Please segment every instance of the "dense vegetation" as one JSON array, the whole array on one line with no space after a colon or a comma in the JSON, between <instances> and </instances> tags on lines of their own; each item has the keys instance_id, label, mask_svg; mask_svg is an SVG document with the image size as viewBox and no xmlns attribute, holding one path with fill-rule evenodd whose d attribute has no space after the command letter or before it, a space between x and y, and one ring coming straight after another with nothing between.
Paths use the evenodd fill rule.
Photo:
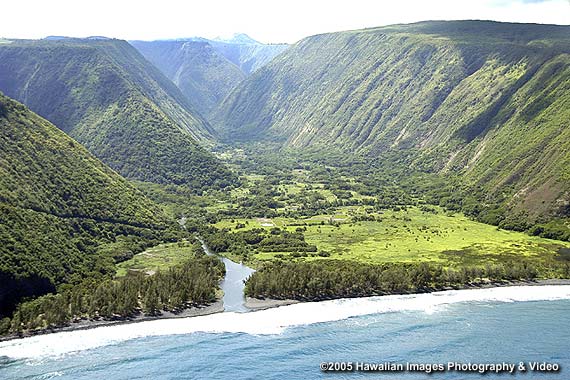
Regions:
<instances>
[{"instance_id":1,"label":"dense vegetation","mask_svg":"<svg viewBox=\"0 0 570 380\"><path fill-rule=\"evenodd\" d=\"M200 113L207 116L214 110L234 87L247 76L244 72L218 52L207 41L179 40L173 41L131 41L130 43L169 78L193 104Z\"/></svg>"},{"instance_id":2,"label":"dense vegetation","mask_svg":"<svg viewBox=\"0 0 570 380\"><path fill-rule=\"evenodd\" d=\"M570 277L570 206L568 133L570 48L566 27L475 22L431 22L309 37L251 75L227 97L217 117L232 146L215 145L216 158L198 145L214 135L180 91L124 41L106 40L13 41L0 45L0 86L51 120L120 173L133 180L129 183L88 153L86 149L17 102L0 96L0 331L17 333L65 325L82 319L124 319L179 310L213 301L224 268L216 258L205 257L195 237L203 239L212 251L259 269L247 282L246 293L252 297L309 300L425 291L510 281ZM210 110L251 68L283 47L263 50L261 45L239 35L236 41L173 41L137 43L185 91L203 93L198 106ZM265 51L250 67L246 60L258 50Z\"/></svg>"},{"instance_id":3,"label":"dense vegetation","mask_svg":"<svg viewBox=\"0 0 570 380\"><path fill-rule=\"evenodd\" d=\"M160 241L177 239L180 233L168 220L159 208L125 180L88 153L84 148L48 122L29 111L26 107L0 94L0 203L0 316L8 315L22 299L55 291L60 285L80 283L85 278L99 279L113 276L115 261L123 260Z\"/></svg>"},{"instance_id":4,"label":"dense vegetation","mask_svg":"<svg viewBox=\"0 0 570 380\"><path fill-rule=\"evenodd\" d=\"M228 230L218 230L215 228L201 229L202 235L211 251L218 254L225 253L230 253L236 255L241 255L246 259L249 252L255 253L260 252L283 252L300 253L317 252L317 247L306 242L304 237L302 228L292 232L278 228L272 228L269 230L262 228L257 228L249 229L228 234ZM245 224L237 223L235 228L239 230L245 228Z\"/></svg>"},{"instance_id":5,"label":"dense vegetation","mask_svg":"<svg viewBox=\"0 0 570 380\"><path fill-rule=\"evenodd\" d=\"M202 38L153 41L131 41L130 43L136 48L151 62L173 81L199 112L207 117L215 110L232 89L251 73L269 62L287 47L287 45L270 45L262 44L244 35L239 35L234 38L226 41L202 39Z\"/></svg>"},{"instance_id":6,"label":"dense vegetation","mask_svg":"<svg viewBox=\"0 0 570 380\"><path fill-rule=\"evenodd\" d=\"M568 216L568 171L570 159L567 143L570 131L564 122L569 116L570 43L567 26L532 25L474 21L431 22L318 35L300 41L240 84L224 101L217 116L218 127L228 140L257 141L275 140L287 147L321 154L354 157L355 153L364 156L372 165L397 160L407 169L459 177L463 185L476 192L482 207L489 203L500 203L503 214L533 222L540 216Z\"/></svg>"},{"instance_id":7,"label":"dense vegetation","mask_svg":"<svg viewBox=\"0 0 570 380\"><path fill-rule=\"evenodd\" d=\"M199 190L210 187L222 187L234 182L235 178L219 161L197 143L213 139L212 130L174 85L125 41L113 40L83 40L65 39L53 41L14 41L0 46L0 89L9 96L23 102L35 112L49 120L85 146L88 150L125 177L149 182L182 184Z\"/></svg>"},{"instance_id":8,"label":"dense vegetation","mask_svg":"<svg viewBox=\"0 0 570 380\"><path fill-rule=\"evenodd\" d=\"M296 262L326 260L340 260L369 264L428 263L449 268L484 268L488 264L504 265L521 260L533 267L540 278L559 276L562 272L556 269L568 261L566 252L570 247L567 238L570 231L563 220L544 219L547 223L524 227L521 221L515 227L499 208L483 203L471 193L462 193L461 186L448 178L411 171L394 158L379 167L355 156L334 161L322 155L302 154L249 145L217 153L232 167L239 168L242 178L242 187L230 191L212 192L202 196L193 196L175 188L162 189L143 187L144 191L176 216L193 215L187 222L187 230L199 233L213 251L259 269L267 262L276 261ZM485 217L488 224L491 215L504 216L493 222L497 227L472 220ZM474 210L482 211L476 217Z\"/></svg>"},{"instance_id":9,"label":"dense vegetation","mask_svg":"<svg viewBox=\"0 0 570 380\"><path fill-rule=\"evenodd\" d=\"M189 307L202 305L215 301L219 282L224 273L223 264L217 258L207 257L202 255L186 260L184 263L156 273L151 276L135 273L113 280L108 279L102 282L86 281L71 288L67 288L56 294L46 295L20 305L11 320L7 318L0 322L0 334L8 332L14 333L31 332L47 328L60 327L82 319L110 320L132 318L142 314L152 316L158 315L163 311L177 313Z\"/></svg>"},{"instance_id":10,"label":"dense vegetation","mask_svg":"<svg viewBox=\"0 0 570 380\"><path fill-rule=\"evenodd\" d=\"M87 152L84 148L48 122L29 111L26 107L0 94L0 108L3 112L0 116L0 149L2 153L0 164L0 200L4 203L17 207L64 217L88 217L98 220L145 226L164 225L164 219L157 206L145 198L126 181Z\"/></svg>"},{"instance_id":11,"label":"dense vegetation","mask_svg":"<svg viewBox=\"0 0 570 380\"><path fill-rule=\"evenodd\" d=\"M461 212L472 219L504 229L525 232L531 235L560 240L569 241L570 233L564 203L560 202L557 212L553 215L545 212L531 217L528 212L512 207L512 196L507 192L497 194L488 192L483 186L474 186L462 180L462 176L448 173L444 174L428 173L412 166L413 155L400 152L384 153L379 161L371 161L363 156L341 154L308 149L304 151L281 149L273 144L248 144L225 153L232 166L240 168L242 174L248 173L244 178L245 186L240 190L232 191L230 197L225 193L212 193L213 197L191 201L187 198L185 203L198 202L204 206L216 198L218 206L212 207L220 218L290 217L295 218L335 213L336 208L344 206L370 206L373 211L410 206L423 207L427 205L441 206L451 212ZM186 212L203 213L198 207L188 207ZM216 221L210 213L207 221ZM156 200L169 202L165 196ZM233 203L234 207L221 207Z\"/></svg>"},{"instance_id":12,"label":"dense vegetation","mask_svg":"<svg viewBox=\"0 0 570 380\"><path fill-rule=\"evenodd\" d=\"M143 189L149 196L164 204L178 216L193 215L194 219L187 222L188 229L199 233L213 251L259 270L247 283L248 295L255 297L290 298L305 300L419 291L480 285L508 281L569 277L569 230L564 221L546 217L535 225L524 225L524 219L509 218L497 203L487 203L478 198L482 193L470 192L456 179L409 169L406 156L393 154L381 165L355 155L349 157L308 151L303 152L275 149L274 145L248 144L237 148L217 152L230 166L236 168L242 176L242 187L223 192L215 192L202 196L191 196L178 189ZM498 227L478 222L472 219L481 219ZM417 275L418 270L428 273L423 277ZM540 236L564 241L547 240Z\"/></svg>"},{"instance_id":13,"label":"dense vegetation","mask_svg":"<svg viewBox=\"0 0 570 380\"><path fill-rule=\"evenodd\" d=\"M343 297L350 297L432 291L507 280L531 280L537 277L537 272L533 265L522 261L513 262L483 267L463 267L455 269L447 269L440 266L426 263L414 264L394 264L374 265L344 261L321 260L312 262L275 262L265 265L251 276L246 285L246 295L258 298L291 299L312 301ZM567 278L570 276L570 264L561 264L558 270L559 274Z\"/></svg>"}]
</instances>

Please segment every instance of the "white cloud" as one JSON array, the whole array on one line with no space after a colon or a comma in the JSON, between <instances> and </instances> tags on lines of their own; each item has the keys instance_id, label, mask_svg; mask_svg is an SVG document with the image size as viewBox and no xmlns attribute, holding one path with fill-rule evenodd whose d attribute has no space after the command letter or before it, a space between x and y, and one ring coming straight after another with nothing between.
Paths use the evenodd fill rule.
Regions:
<instances>
[{"instance_id":1,"label":"white cloud","mask_svg":"<svg viewBox=\"0 0 570 380\"><path fill-rule=\"evenodd\" d=\"M244 32L259 40L266 42L293 42L306 36L319 33L425 20L466 19L489 19L501 21L570 24L570 0L479 0L469 1L447 0L399 0L391 1L369 0L298 0L278 1L256 0L218 0L184 1L170 0L152 1L142 0L136 1L102 0L91 2L72 0L19 0L5 3L1 6L0 36L16 38L42 38L48 35L86 36L99 35L127 39L153 39L198 36L212 37L239 32Z\"/></svg>"}]
</instances>

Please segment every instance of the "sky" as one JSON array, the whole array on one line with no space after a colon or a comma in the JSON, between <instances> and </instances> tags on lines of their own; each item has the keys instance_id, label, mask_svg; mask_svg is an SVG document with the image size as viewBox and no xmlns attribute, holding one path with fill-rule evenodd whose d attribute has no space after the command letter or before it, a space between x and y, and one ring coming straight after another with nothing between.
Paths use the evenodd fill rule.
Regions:
<instances>
[{"instance_id":1,"label":"sky","mask_svg":"<svg viewBox=\"0 0 570 380\"><path fill-rule=\"evenodd\" d=\"M570 25L570 0L354 0L185 0L30 0L4 1L0 8L0 38L43 38L51 35L76 37L103 36L131 40L147 40L192 37L199 36L209 38L230 36L234 33L245 33L262 42L269 43L285 42L290 43L314 34L428 20L450 20L473 19Z\"/></svg>"}]
</instances>

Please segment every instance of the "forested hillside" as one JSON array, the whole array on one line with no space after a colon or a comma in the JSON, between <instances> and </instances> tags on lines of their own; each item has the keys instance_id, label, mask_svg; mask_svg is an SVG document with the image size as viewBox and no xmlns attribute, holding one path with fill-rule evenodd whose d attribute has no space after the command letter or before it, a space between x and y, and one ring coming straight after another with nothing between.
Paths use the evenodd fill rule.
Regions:
<instances>
[{"instance_id":1,"label":"forested hillside","mask_svg":"<svg viewBox=\"0 0 570 380\"><path fill-rule=\"evenodd\" d=\"M77 283L88 277L96 279L113 272L114 262L131 256L146 246L163 240L168 234L169 223L160 209L121 177L90 154L81 146L44 119L34 114L24 106L0 94L0 225L0 315L6 315L22 297L34 296L53 291L61 283Z\"/></svg>"},{"instance_id":2,"label":"forested hillside","mask_svg":"<svg viewBox=\"0 0 570 380\"><path fill-rule=\"evenodd\" d=\"M246 77L245 73L237 66L218 52L206 41L195 41L191 40L179 41L170 41L131 41L130 43L142 53L146 58L163 72L167 77L173 81L202 114L207 115L214 110L234 87Z\"/></svg>"},{"instance_id":3,"label":"forested hillside","mask_svg":"<svg viewBox=\"0 0 570 380\"><path fill-rule=\"evenodd\" d=\"M226 98L216 117L218 128L228 141L274 140L292 149L312 149L362 154L372 160L392 151L412 159L406 164L423 171L461 175L463 183L507 200L509 207L534 217L547 214L567 216L570 186L568 168L570 157L567 143L570 131L565 121L570 115L568 88L570 76L570 27L473 21L429 22L319 35L302 40L247 79Z\"/></svg>"},{"instance_id":4,"label":"forested hillside","mask_svg":"<svg viewBox=\"0 0 570 380\"><path fill-rule=\"evenodd\" d=\"M29 106L32 110L52 122L86 147L92 153L125 177L149 182L182 184L198 188L204 186L223 186L233 181L233 177L217 160L197 143L213 139L212 131L208 124L194 109L174 84L124 40L98 40L61 39L36 41L16 40L0 45L0 90Z\"/></svg>"},{"instance_id":5,"label":"forested hillside","mask_svg":"<svg viewBox=\"0 0 570 380\"><path fill-rule=\"evenodd\" d=\"M169 78L173 81L199 112L208 117L219 105L234 87L247 77L251 73L267 64L277 55L289 46L284 44L269 45L260 43L242 34L228 40L209 40L201 38L151 41L131 41L130 43Z\"/></svg>"}]
</instances>

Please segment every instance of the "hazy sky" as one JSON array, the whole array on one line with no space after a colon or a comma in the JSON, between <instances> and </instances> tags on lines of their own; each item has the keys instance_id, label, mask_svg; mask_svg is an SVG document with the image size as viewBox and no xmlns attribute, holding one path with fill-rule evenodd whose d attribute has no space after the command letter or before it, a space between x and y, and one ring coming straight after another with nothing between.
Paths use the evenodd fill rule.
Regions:
<instances>
[{"instance_id":1,"label":"hazy sky","mask_svg":"<svg viewBox=\"0 0 570 380\"><path fill-rule=\"evenodd\" d=\"M391 1L377 0L212 0L164 0L146 1L102 0L92 1L70 0L13 0L3 2L0 8L0 37L13 38L42 38L49 35L83 37L96 35L126 39L141 39L145 40L197 36L209 37L228 36L235 32L243 32L262 42L293 42L310 35L326 32L428 20L473 19L561 24L570 25L570 0L395 0Z\"/></svg>"}]
</instances>

